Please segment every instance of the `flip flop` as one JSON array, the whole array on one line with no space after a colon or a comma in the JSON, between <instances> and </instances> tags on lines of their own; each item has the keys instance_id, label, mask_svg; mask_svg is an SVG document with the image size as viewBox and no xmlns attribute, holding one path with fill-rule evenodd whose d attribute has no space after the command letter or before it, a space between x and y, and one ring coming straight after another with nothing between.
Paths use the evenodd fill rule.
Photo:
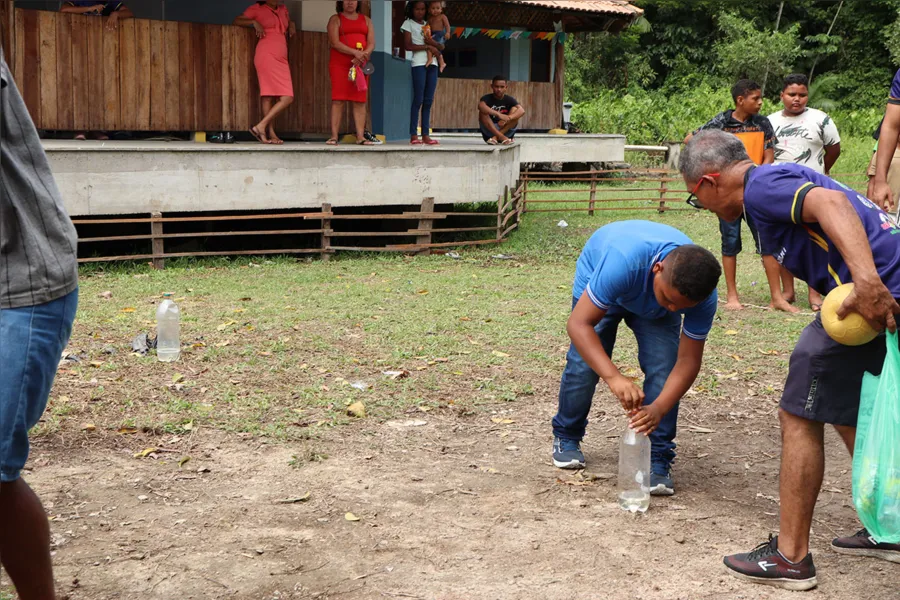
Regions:
<instances>
[{"instance_id":1,"label":"flip flop","mask_svg":"<svg viewBox=\"0 0 900 600\"><path fill-rule=\"evenodd\" d=\"M338 143L337 139L333 138L329 138L325 143L330 146L336 146Z\"/></svg>"},{"instance_id":2,"label":"flip flop","mask_svg":"<svg viewBox=\"0 0 900 600\"><path fill-rule=\"evenodd\" d=\"M496 139L492 138L488 138L490 139L486 140L486 143L490 145L498 145L499 143Z\"/></svg>"},{"instance_id":3,"label":"flip flop","mask_svg":"<svg viewBox=\"0 0 900 600\"><path fill-rule=\"evenodd\" d=\"M249 129L249 131L254 138L261 143L266 144L271 143L268 141L264 141L261 136L261 135L256 127L254 126Z\"/></svg>"},{"instance_id":4,"label":"flip flop","mask_svg":"<svg viewBox=\"0 0 900 600\"><path fill-rule=\"evenodd\" d=\"M501 141L501 145L511 145L515 142L512 139L508 138L502 142Z\"/></svg>"},{"instance_id":5,"label":"flip flop","mask_svg":"<svg viewBox=\"0 0 900 600\"><path fill-rule=\"evenodd\" d=\"M374 144L370 141L364 139L362 140L357 140L356 144L358 145L365 146L373 146Z\"/></svg>"},{"instance_id":6,"label":"flip flop","mask_svg":"<svg viewBox=\"0 0 900 600\"><path fill-rule=\"evenodd\" d=\"M817 313L821 311L822 305L818 303L811 303L810 306L811 310L815 313Z\"/></svg>"},{"instance_id":7,"label":"flip flop","mask_svg":"<svg viewBox=\"0 0 900 600\"><path fill-rule=\"evenodd\" d=\"M425 143L420 140L421 139L415 139L417 140L412 140L410 141L410 145L422 145Z\"/></svg>"},{"instance_id":8,"label":"flip flop","mask_svg":"<svg viewBox=\"0 0 900 600\"><path fill-rule=\"evenodd\" d=\"M440 145L440 142L437 140L432 139L424 143L427 145L434 146Z\"/></svg>"}]
</instances>

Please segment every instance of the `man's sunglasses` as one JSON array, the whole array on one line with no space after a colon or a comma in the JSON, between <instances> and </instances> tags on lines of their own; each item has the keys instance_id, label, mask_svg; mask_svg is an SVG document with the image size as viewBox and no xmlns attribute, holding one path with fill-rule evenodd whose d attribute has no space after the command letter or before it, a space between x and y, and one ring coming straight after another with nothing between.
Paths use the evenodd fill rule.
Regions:
<instances>
[{"instance_id":1,"label":"man's sunglasses","mask_svg":"<svg viewBox=\"0 0 900 600\"><path fill-rule=\"evenodd\" d=\"M720 173L712 173L702 176L699 180L687 199L686 202L688 205L696 209L705 209L699 202L696 195L702 185L707 178L716 178L720 176Z\"/></svg>"}]
</instances>

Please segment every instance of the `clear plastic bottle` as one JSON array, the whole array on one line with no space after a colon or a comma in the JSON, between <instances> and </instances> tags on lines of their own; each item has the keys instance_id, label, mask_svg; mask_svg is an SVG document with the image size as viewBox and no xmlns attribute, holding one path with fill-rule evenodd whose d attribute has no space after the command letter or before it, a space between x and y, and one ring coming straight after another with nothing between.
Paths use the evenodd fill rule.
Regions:
<instances>
[{"instance_id":1,"label":"clear plastic bottle","mask_svg":"<svg viewBox=\"0 0 900 600\"><path fill-rule=\"evenodd\" d=\"M646 512L649 507L650 499L650 482L651 450L650 441L647 436L635 433L631 428L627 428L620 438L619 471L618 476L618 500L620 508L633 513Z\"/></svg>"},{"instance_id":2,"label":"clear plastic bottle","mask_svg":"<svg viewBox=\"0 0 900 600\"><path fill-rule=\"evenodd\" d=\"M180 311L173 298L174 293L165 293L163 301L158 306L156 315L157 319L157 357L160 362L173 362L179 359L181 349L180 340Z\"/></svg>"}]
</instances>

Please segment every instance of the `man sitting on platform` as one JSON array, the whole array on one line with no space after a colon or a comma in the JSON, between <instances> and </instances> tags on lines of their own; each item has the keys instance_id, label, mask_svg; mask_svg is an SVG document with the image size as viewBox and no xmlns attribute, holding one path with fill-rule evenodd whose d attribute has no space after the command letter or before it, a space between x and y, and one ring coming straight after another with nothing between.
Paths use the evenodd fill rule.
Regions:
<instances>
[{"instance_id":1,"label":"man sitting on platform","mask_svg":"<svg viewBox=\"0 0 900 600\"><path fill-rule=\"evenodd\" d=\"M525 110L515 98L506 94L507 86L507 79L501 76L495 76L492 81L492 93L486 95L481 98L478 105L480 125L480 129L485 142L492 145L512 145L520 119L525 115Z\"/></svg>"}]
</instances>

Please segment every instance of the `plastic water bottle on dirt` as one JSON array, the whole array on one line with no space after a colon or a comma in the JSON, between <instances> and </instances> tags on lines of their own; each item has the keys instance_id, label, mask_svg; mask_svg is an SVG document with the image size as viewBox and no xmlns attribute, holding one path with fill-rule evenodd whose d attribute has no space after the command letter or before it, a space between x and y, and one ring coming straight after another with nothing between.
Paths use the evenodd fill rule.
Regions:
<instances>
[{"instance_id":1,"label":"plastic water bottle on dirt","mask_svg":"<svg viewBox=\"0 0 900 600\"><path fill-rule=\"evenodd\" d=\"M181 348L180 341L180 311L173 298L174 294L165 292L164 298L157 308L157 357L160 362L175 362L179 357Z\"/></svg>"},{"instance_id":2,"label":"plastic water bottle on dirt","mask_svg":"<svg viewBox=\"0 0 900 600\"><path fill-rule=\"evenodd\" d=\"M624 510L634 513L647 511L650 501L650 482L651 452L650 440L647 436L635 433L631 428L627 428L620 438L620 445L618 483L618 498L619 506Z\"/></svg>"}]
</instances>

